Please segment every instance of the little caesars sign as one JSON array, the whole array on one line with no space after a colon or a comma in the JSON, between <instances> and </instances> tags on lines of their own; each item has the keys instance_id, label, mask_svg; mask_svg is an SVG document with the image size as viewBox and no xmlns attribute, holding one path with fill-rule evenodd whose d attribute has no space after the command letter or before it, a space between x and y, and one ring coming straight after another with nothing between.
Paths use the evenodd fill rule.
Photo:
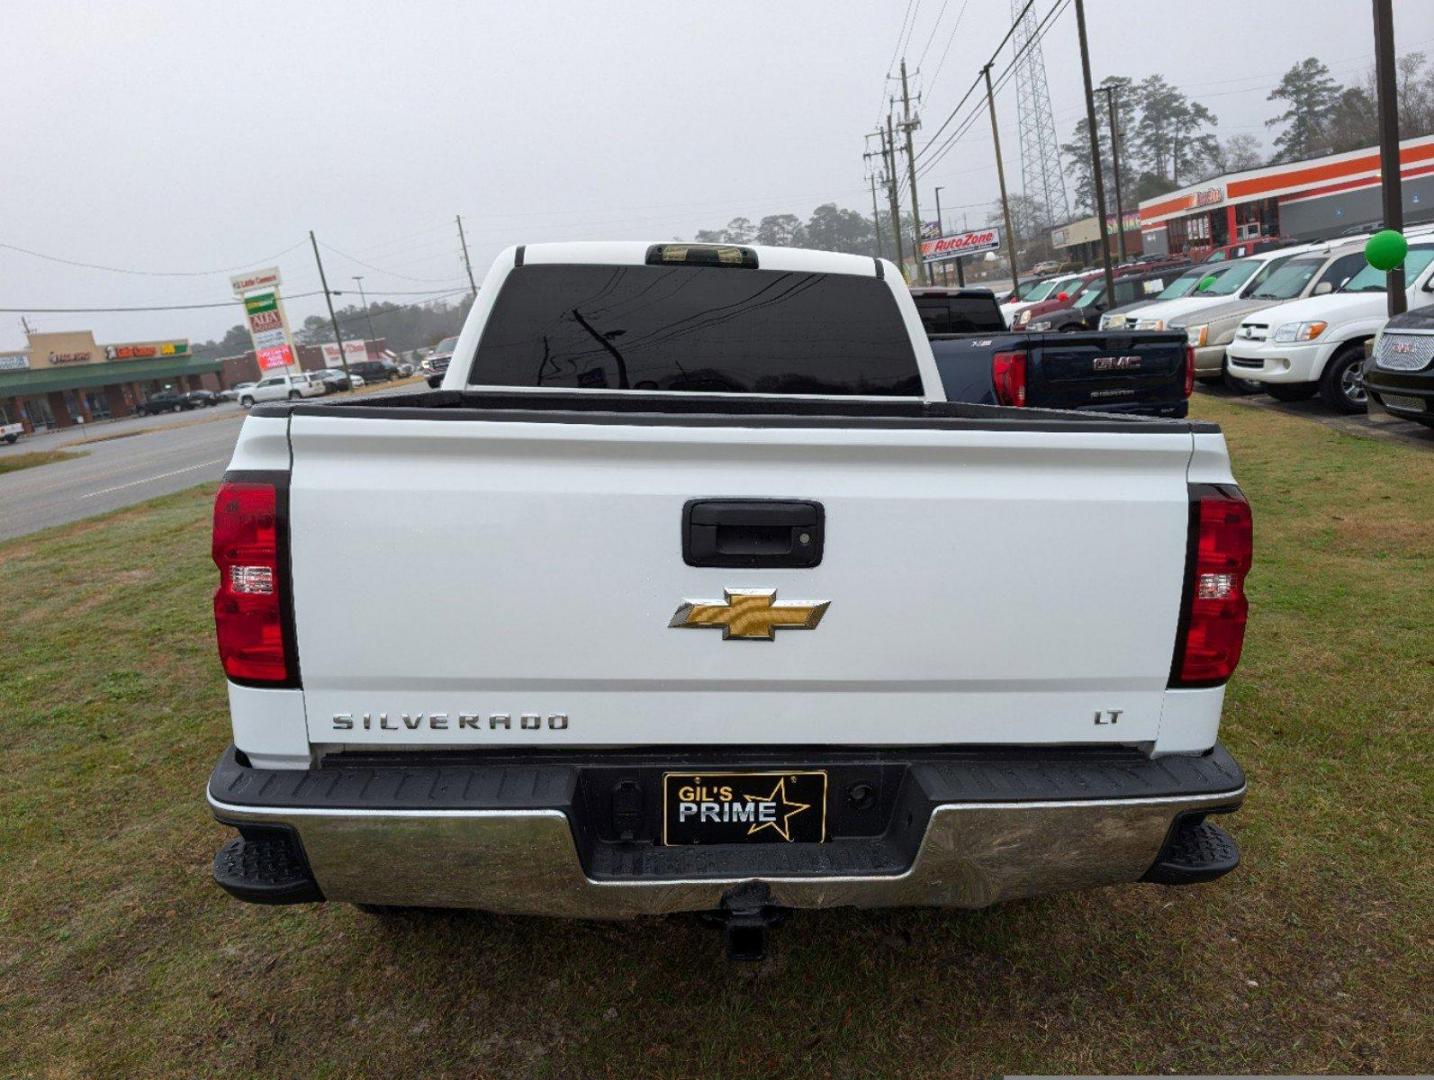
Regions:
<instances>
[{"instance_id":1,"label":"little caesars sign","mask_svg":"<svg viewBox=\"0 0 1434 1080\"><path fill-rule=\"evenodd\" d=\"M270 268L230 278L234 293L243 301L259 368L263 372L291 367L296 361L289 327L278 289L281 282L278 268Z\"/></svg>"}]
</instances>

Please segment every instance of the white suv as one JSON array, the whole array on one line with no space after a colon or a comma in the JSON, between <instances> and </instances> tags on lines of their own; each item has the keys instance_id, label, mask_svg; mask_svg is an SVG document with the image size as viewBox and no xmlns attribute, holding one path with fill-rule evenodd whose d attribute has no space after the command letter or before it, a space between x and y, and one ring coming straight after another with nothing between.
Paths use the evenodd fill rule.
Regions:
<instances>
[{"instance_id":1,"label":"white suv","mask_svg":"<svg viewBox=\"0 0 1434 1080\"><path fill-rule=\"evenodd\" d=\"M1365 412L1367 398L1361 375L1366 342L1374 338L1387 319L1386 274L1368 265L1333 292L1280 304L1249 316L1242 322L1227 350L1229 375L1241 379L1264 384L1264 390L1279 401L1302 401L1319 393L1330 407L1345 413ZM1434 242L1427 237L1410 245L1404 264L1408 310L1434 305Z\"/></svg>"},{"instance_id":2,"label":"white suv","mask_svg":"<svg viewBox=\"0 0 1434 1080\"><path fill-rule=\"evenodd\" d=\"M325 392L323 379L311 377L308 373L286 374L267 376L251 387L243 391L239 398L240 405L246 409L258 402L276 400L292 400L304 397L322 396Z\"/></svg>"}]
</instances>

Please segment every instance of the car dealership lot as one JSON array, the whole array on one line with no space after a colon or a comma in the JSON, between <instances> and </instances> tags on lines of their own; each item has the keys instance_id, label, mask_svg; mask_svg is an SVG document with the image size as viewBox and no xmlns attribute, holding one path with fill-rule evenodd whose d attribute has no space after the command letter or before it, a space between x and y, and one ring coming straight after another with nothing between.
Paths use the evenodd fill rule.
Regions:
<instances>
[{"instance_id":1,"label":"car dealership lot","mask_svg":"<svg viewBox=\"0 0 1434 1080\"><path fill-rule=\"evenodd\" d=\"M1434 1054L1426 1013L1431 883L1427 873L1429 700L1434 696L1426 596L1434 534L1434 458L1406 442L1355 438L1285 413L1199 396L1193 411L1226 427L1238 476L1254 506L1257 550L1246 658L1230 687L1223 735L1250 773L1251 799L1231 824L1246 854L1243 867L1215 884L1181 891L1142 885L1058 896L981 911L800 912L774 934L772 956L757 970L726 965L715 932L686 917L606 924L432 912L379 921L338 903L300 910L235 905L210 882L210 856L228 833L209 820L202 784L230 734L210 615L209 484L91 521L0 545L0 621L12 646L0 653L0 737L7 749L6 783L0 786L0 990L10 1069L18 1075L369 1074L548 1076L988 1075L998 1072L1417 1072Z\"/></svg>"}]
</instances>

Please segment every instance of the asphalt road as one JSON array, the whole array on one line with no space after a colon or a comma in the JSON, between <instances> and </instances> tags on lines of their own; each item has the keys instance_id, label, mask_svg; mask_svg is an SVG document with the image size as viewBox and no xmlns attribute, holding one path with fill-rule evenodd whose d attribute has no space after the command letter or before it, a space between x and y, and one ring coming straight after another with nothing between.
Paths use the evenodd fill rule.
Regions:
<instances>
[{"instance_id":1,"label":"asphalt road","mask_svg":"<svg viewBox=\"0 0 1434 1080\"><path fill-rule=\"evenodd\" d=\"M232 452L245 413L231 405L221 413L207 412L94 425L89 444L82 442L82 433L73 428L19 441L3 450L6 455L61 448L84 452L85 456L0 475L0 539L11 538L121 508L221 477ZM137 427L145 432L132 437L110 438Z\"/></svg>"}]
</instances>

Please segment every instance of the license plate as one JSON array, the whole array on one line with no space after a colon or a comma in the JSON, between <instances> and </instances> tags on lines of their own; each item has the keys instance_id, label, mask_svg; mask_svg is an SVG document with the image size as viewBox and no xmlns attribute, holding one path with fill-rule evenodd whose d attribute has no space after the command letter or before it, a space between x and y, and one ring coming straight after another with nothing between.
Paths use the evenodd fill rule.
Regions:
<instances>
[{"instance_id":1,"label":"license plate","mask_svg":"<svg viewBox=\"0 0 1434 1080\"><path fill-rule=\"evenodd\" d=\"M692 772L663 774L663 843L667 845L824 842L828 776L825 771L790 771Z\"/></svg>"},{"instance_id":2,"label":"license plate","mask_svg":"<svg viewBox=\"0 0 1434 1080\"><path fill-rule=\"evenodd\" d=\"M1423 399L1415 397L1402 395L1384 394L1382 397L1386 408L1400 409L1408 411L1424 412L1427 405Z\"/></svg>"}]
</instances>

